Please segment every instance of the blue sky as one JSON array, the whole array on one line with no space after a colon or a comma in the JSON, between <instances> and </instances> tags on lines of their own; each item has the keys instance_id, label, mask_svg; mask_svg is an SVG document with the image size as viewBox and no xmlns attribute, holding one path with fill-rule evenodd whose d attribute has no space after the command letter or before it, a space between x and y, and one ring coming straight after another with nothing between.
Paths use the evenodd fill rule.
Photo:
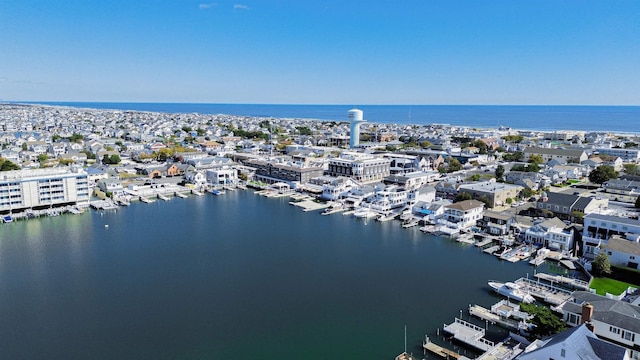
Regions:
<instances>
[{"instance_id":1,"label":"blue sky","mask_svg":"<svg viewBox=\"0 0 640 360\"><path fill-rule=\"evenodd\" d=\"M536 0L408 0L404 1L306 0L176 0L104 1L82 0L0 0L0 99L15 101L87 101L325 104L549 104L640 105L640 1Z\"/></svg>"}]
</instances>

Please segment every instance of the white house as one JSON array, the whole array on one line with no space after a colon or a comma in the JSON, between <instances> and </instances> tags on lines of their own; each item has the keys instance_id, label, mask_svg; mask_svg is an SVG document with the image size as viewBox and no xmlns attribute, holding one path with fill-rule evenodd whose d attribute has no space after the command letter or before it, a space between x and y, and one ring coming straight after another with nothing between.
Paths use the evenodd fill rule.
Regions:
<instances>
[{"instance_id":1,"label":"white house","mask_svg":"<svg viewBox=\"0 0 640 360\"><path fill-rule=\"evenodd\" d=\"M545 247L556 250L568 251L574 248L574 233L572 229L567 228L564 222L557 218L553 218L544 221L535 223L524 232L525 241L536 244L541 244Z\"/></svg>"},{"instance_id":2,"label":"white house","mask_svg":"<svg viewBox=\"0 0 640 360\"><path fill-rule=\"evenodd\" d=\"M475 200L464 200L445 206L443 216L438 221L439 224L447 226L448 228L460 230L468 229L476 225L476 222L482 218L485 204L483 202Z\"/></svg>"}]
</instances>

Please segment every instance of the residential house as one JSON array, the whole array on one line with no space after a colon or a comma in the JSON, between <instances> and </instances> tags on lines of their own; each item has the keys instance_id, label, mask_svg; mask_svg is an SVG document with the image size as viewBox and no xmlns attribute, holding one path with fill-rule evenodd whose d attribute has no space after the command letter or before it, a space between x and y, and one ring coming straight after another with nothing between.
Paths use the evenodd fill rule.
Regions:
<instances>
[{"instance_id":1,"label":"residential house","mask_svg":"<svg viewBox=\"0 0 640 360\"><path fill-rule=\"evenodd\" d=\"M583 324L543 339L536 340L525 347L524 351L517 355L514 360L580 359L601 360L631 360L628 350L623 347L617 345L600 339L587 325Z\"/></svg>"},{"instance_id":2,"label":"residential house","mask_svg":"<svg viewBox=\"0 0 640 360\"><path fill-rule=\"evenodd\" d=\"M588 156L585 150L548 148L536 147L526 147L523 152L525 161L529 161L532 155L537 155L541 156L544 163L546 163L554 159L558 159L567 163L580 163L585 160L587 160Z\"/></svg>"},{"instance_id":3,"label":"residential house","mask_svg":"<svg viewBox=\"0 0 640 360\"><path fill-rule=\"evenodd\" d=\"M582 216L594 212L606 210L608 207L608 199L596 197L582 197L578 195L553 192L546 193L546 192L541 195L536 204L536 208L541 211L549 211L562 220L571 220L577 216Z\"/></svg>"},{"instance_id":4,"label":"residential house","mask_svg":"<svg viewBox=\"0 0 640 360\"><path fill-rule=\"evenodd\" d=\"M530 227L524 231L524 238L526 242L534 244L539 244L547 248L555 250L570 251L574 249L574 233L573 229L569 227L561 220L554 217L554 218L536 222Z\"/></svg>"},{"instance_id":5,"label":"residential house","mask_svg":"<svg viewBox=\"0 0 640 360\"><path fill-rule=\"evenodd\" d=\"M400 175L391 175L384 178L383 182L388 185L395 184L409 189L413 189L421 187L427 184L436 181L440 177L440 173L434 171L426 172L418 171L420 172L407 173Z\"/></svg>"},{"instance_id":6,"label":"residential house","mask_svg":"<svg viewBox=\"0 0 640 360\"><path fill-rule=\"evenodd\" d=\"M461 230L468 229L475 225L482 217L485 205L483 202L475 200L465 200L445 206L443 216L440 218L438 223L452 229Z\"/></svg>"},{"instance_id":7,"label":"residential house","mask_svg":"<svg viewBox=\"0 0 640 360\"><path fill-rule=\"evenodd\" d=\"M640 195L640 181L627 180L617 179L611 179L606 182L602 185L604 190L602 193L602 195L610 200L629 203L633 203L637 200Z\"/></svg>"},{"instance_id":8,"label":"residential house","mask_svg":"<svg viewBox=\"0 0 640 360\"><path fill-rule=\"evenodd\" d=\"M512 231L512 226L516 225L516 217L512 213L506 212L487 211L483 213L482 219L479 220L477 224L482 230L489 234L499 236L503 236L508 234Z\"/></svg>"},{"instance_id":9,"label":"residential house","mask_svg":"<svg viewBox=\"0 0 640 360\"><path fill-rule=\"evenodd\" d=\"M611 264L634 269L637 269L640 262L640 244L639 240L640 236L636 236L635 239L630 239L624 238L618 235L613 235L608 239L607 243L603 246L603 250L608 256Z\"/></svg>"},{"instance_id":10,"label":"residential house","mask_svg":"<svg viewBox=\"0 0 640 360\"><path fill-rule=\"evenodd\" d=\"M350 178L344 177L337 177L322 185L322 193L321 197L326 200L330 200L334 201L346 197L350 194L352 190L360 186L356 181Z\"/></svg>"},{"instance_id":11,"label":"residential house","mask_svg":"<svg viewBox=\"0 0 640 360\"><path fill-rule=\"evenodd\" d=\"M622 237L628 241L638 242L638 238L640 238L640 220L620 217L616 216L591 213L584 216L583 220L584 224L582 238L582 245L583 257L593 260L600 250L606 246L609 239L614 235Z\"/></svg>"},{"instance_id":12,"label":"residential house","mask_svg":"<svg viewBox=\"0 0 640 360\"><path fill-rule=\"evenodd\" d=\"M486 199L488 202L488 207L493 208L499 208L508 206L509 202L508 199L516 199L523 187L517 185L513 185L505 183L497 183L494 178L488 181L469 184L463 184L458 187L458 193L467 193L471 195L473 199Z\"/></svg>"},{"instance_id":13,"label":"residential house","mask_svg":"<svg viewBox=\"0 0 640 360\"><path fill-rule=\"evenodd\" d=\"M640 306L635 305L621 300L610 298L586 291L575 291L572 295L572 299L560 306L559 310L562 312L564 320L571 326L578 326L582 324L589 324L598 338L621 346L628 350L630 359L640 359ZM611 359L614 357L607 357L604 359Z\"/></svg>"}]
</instances>

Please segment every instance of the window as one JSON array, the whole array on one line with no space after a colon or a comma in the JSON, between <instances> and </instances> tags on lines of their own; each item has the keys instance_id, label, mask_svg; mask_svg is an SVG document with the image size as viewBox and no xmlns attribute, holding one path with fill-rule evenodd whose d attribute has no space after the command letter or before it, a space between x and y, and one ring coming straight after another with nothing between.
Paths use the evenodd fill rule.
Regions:
<instances>
[{"instance_id":1,"label":"window","mask_svg":"<svg viewBox=\"0 0 640 360\"><path fill-rule=\"evenodd\" d=\"M560 352L561 357L565 357L566 353L566 350L565 349L561 349L561 354Z\"/></svg>"}]
</instances>

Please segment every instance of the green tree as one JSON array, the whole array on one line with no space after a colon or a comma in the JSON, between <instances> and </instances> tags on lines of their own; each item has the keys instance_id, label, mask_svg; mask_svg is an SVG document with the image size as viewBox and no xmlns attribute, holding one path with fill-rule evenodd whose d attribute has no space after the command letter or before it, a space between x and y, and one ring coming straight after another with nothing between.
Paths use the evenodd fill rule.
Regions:
<instances>
[{"instance_id":1,"label":"green tree","mask_svg":"<svg viewBox=\"0 0 640 360\"><path fill-rule=\"evenodd\" d=\"M479 181L480 179L480 174L475 174L470 177L471 181Z\"/></svg>"},{"instance_id":2,"label":"green tree","mask_svg":"<svg viewBox=\"0 0 640 360\"><path fill-rule=\"evenodd\" d=\"M498 165L495 170L495 175L497 179L501 179L503 176L505 172L505 169L503 165Z\"/></svg>"},{"instance_id":3,"label":"green tree","mask_svg":"<svg viewBox=\"0 0 640 360\"><path fill-rule=\"evenodd\" d=\"M296 128L299 134L302 135L312 135L313 133L313 131L307 127L305 126L297 126Z\"/></svg>"},{"instance_id":4,"label":"green tree","mask_svg":"<svg viewBox=\"0 0 640 360\"><path fill-rule=\"evenodd\" d=\"M629 175L640 175L640 168L637 164L629 163L624 165L623 164L625 173Z\"/></svg>"},{"instance_id":5,"label":"green tree","mask_svg":"<svg viewBox=\"0 0 640 360\"><path fill-rule=\"evenodd\" d=\"M463 167L461 163L457 159L450 157L447 162L448 162L449 166L449 172L452 172L461 170Z\"/></svg>"},{"instance_id":6,"label":"green tree","mask_svg":"<svg viewBox=\"0 0 640 360\"><path fill-rule=\"evenodd\" d=\"M532 154L529 158L528 162L531 163L537 164L541 164L544 162L542 156L538 154Z\"/></svg>"},{"instance_id":7,"label":"green tree","mask_svg":"<svg viewBox=\"0 0 640 360\"><path fill-rule=\"evenodd\" d=\"M19 166L12 162L4 158L0 157L0 171L4 171L19 170L20 168Z\"/></svg>"},{"instance_id":8,"label":"green tree","mask_svg":"<svg viewBox=\"0 0 640 360\"><path fill-rule=\"evenodd\" d=\"M611 274L611 268L610 261L608 256L605 252L601 250L596 257L592 263L592 269L593 273L597 276L603 276Z\"/></svg>"},{"instance_id":9,"label":"green tree","mask_svg":"<svg viewBox=\"0 0 640 360\"><path fill-rule=\"evenodd\" d=\"M48 155L44 154L39 154L37 157L38 162L42 163L41 164L47 161L48 159Z\"/></svg>"},{"instance_id":10,"label":"green tree","mask_svg":"<svg viewBox=\"0 0 640 360\"><path fill-rule=\"evenodd\" d=\"M507 161L516 162L520 162L524 160L524 153L520 151L513 153L506 153L502 155L503 160Z\"/></svg>"},{"instance_id":11,"label":"green tree","mask_svg":"<svg viewBox=\"0 0 640 360\"><path fill-rule=\"evenodd\" d=\"M424 140L419 143L419 145L423 148L428 148L432 146L432 143L426 140Z\"/></svg>"},{"instance_id":12,"label":"green tree","mask_svg":"<svg viewBox=\"0 0 640 360\"><path fill-rule=\"evenodd\" d=\"M612 166L608 165L599 165L596 169L592 170L588 177L590 181L594 183L601 184L611 179L614 179L618 177L618 174Z\"/></svg>"},{"instance_id":13,"label":"green tree","mask_svg":"<svg viewBox=\"0 0 640 360\"><path fill-rule=\"evenodd\" d=\"M72 134L70 138L69 138L71 142L77 143L81 142L84 138L84 136L80 134L75 133L73 134Z\"/></svg>"},{"instance_id":14,"label":"green tree","mask_svg":"<svg viewBox=\"0 0 640 360\"><path fill-rule=\"evenodd\" d=\"M463 201L472 199L472 195L466 192L460 192L455 196L454 201L455 202Z\"/></svg>"},{"instance_id":15,"label":"green tree","mask_svg":"<svg viewBox=\"0 0 640 360\"><path fill-rule=\"evenodd\" d=\"M535 326L531 332L531 335L536 338L540 339L566 330L566 325L560 316L553 313L549 307L545 306L540 306L532 304L522 303L520 305L521 310L526 312L534 316L531 322Z\"/></svg>"}]
</instances>

